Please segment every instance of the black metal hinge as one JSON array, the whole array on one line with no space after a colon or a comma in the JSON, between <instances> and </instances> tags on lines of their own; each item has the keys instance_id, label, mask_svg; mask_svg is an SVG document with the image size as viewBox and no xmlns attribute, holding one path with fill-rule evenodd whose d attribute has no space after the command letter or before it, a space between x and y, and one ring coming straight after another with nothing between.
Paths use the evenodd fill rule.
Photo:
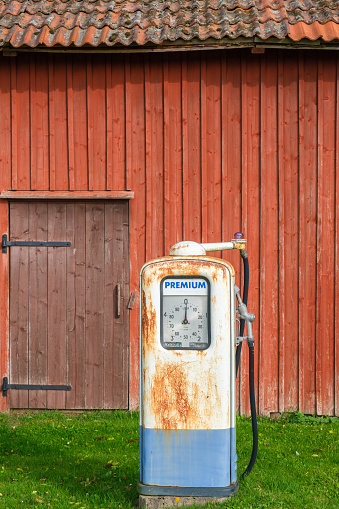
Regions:
<instances>
[{"instance_id":1,"label":"black metal hinge","mask_svg":"<svg viewBox=\"0 0 339 509\"><path fill-rule=\"evenodd\" d=\"M3 380L2 389L2 396L7 396L7 391L11 389L15 389L20 390L18 389L27 390L52 390L65 391L69 391L73 388L72 387L68 385L42 385L12 384L8 384L8 378L4 376Z\"/></svg>"},{"instance_id":2,"label":"black metal hinge","mask_svg":"<svg viewBox=\"0 0 339 509\"><path fill-rule=\"evenodd\" d=\"M7 253L7 247L16 246L39 247L67 247L71 246L71 242L65 242L43 241L8 241L7 239L7 235L3 233L2 238L2 253Z\"/></svg>"}]
</instances>

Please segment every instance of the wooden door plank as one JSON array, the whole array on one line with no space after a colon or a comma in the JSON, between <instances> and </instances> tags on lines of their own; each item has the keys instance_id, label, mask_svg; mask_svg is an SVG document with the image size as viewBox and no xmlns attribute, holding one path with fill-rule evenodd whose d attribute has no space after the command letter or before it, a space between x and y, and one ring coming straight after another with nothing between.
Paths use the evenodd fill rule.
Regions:
<instances>
[{"instance_id":1,"label":"wooden door plank","mask_svg":"<svg viewBox=\"0 0 339 509\"><path fill-rule=\"evenodd\" d=\"M153 259L164 255L163 234L163 121L163 82L162 59L161 55L145 55L145 115L146 135L145 139L146 143L146 183L147 189L146 212L146 259Z\"/></svg>"},{"instance_id":2,"label":"wooden door plank","mask_svg":"<svg viewBox=\"0 0 339 509\"><path fill-rule=\"evenodd\" d=\"M86 300L86 269L85 265L86 259L86 235L85 212L86 208L85 203L69 202L66 206L66 219L67 225L66 236L66 240L71 242L71 248L67 249L66 253L67 261L67 369L68 375L67 380L73 389L66 393L66 408L71 409L82 409L86 408L85 397L86 375L85 363L86 355L85 330L86 312L85 308Z\"/></svg>"},{"instance_id":3,"label":"wooden door plank","mask_svg":"<svg viewBox=\"0 0 339 509\"><path fill-rule=\"evenodd\" d=\"M1 304L0 309L0 369L1 377L10 377L9 360L10 347L9 338L9 258L9 254L6 256L0 256L0 279L2 283L0 286L0 300ZM0 200L0 229L2 233L9 235L9 205L7 200ZM7 397L8 398L0 397L0 411L8 411L10 407L10 391Z\"/></svg>"},{"instance_id":4,"label":"wooden door plank","mask_svg":"<svg viewBox=\"0 0 339 509\"><path fill-rule=\"evenodd\" d=\"M10 264L10 372L9 383L15 383L28 384L29 380L28 360L29 356L29 325L28 321L29 305L29 253L27 247L15 247L9 248ZM10 203L10 240L29 240L29 224L28 203ZM11 408L28 408L28 391L18 390L12 390L10 397Z\"/></svg>"},{"instance_id":5,"label":"wooden door plank","mask_svg":"<svg viewBox=\"0 0 339 509\"><path fill-rule=\"evenodd\" d=\"M0 146L0 162L1 166L0 179L0 190L6 190L11 189L11 132L12 128L11 123L11 72L10 59L3 59L0 68L0 88L1 86L0 103L1 118L0 127L0 137L1 141Z\"/></svg>"},{"instance_id":6,"label":"wooden door plank","mask_svg":"<svg viewBox=\"0 0 339 509\"><path fill-rule=\"evenodd\" d=\"M67 384L66 355L66 250L71 248L65 247L49 247L48 250L48 384ZM66 207L65 203L59 202L48 203L48 241L64 241L66 234ZM47 408L65 408L65 393L61 391L48 391L47 396Z\"/></svg>"},{"instance_id":7,"label":"wooden door plank","mask_svg":"<svg viewBox=\"0 0 339 509\"><path fill-rule=\"evenodd\" d=\"M261 350L260 363L260 400L261 404L260 411L262 415L267 415L271 412L276 412L278 408L278 271L277 263L278 255L278 182L277 159L277 64L275 55L264 55L261 60L261 218L260 222L261 248L260 315Z\"/></svg>"},{"instance_id":8,"label":"wooden door plank","mask_svg":"<svg viewBox=\"0 0 339 509\"><path fill-rule=\"evenodd\" d=\"M104 408L128 408L128 371L128 338L126 338L127 306L128 292L126 295L126 274L124 269L128 255L126 251L126 203L120 202L113 203L105 202L105 209L105 315L104 336Z\"/></svg>"},{"instance_id":9,"label":"wooden door plank","mask_svg":"<svg viewBox=\"0 0 339 509\"><path fill-rule=\"evenodd\" d=\"M48 378L47 351L48 345L48 335L47 288L47 249L44 247L27 247L29 259L29 347L29 384L48 384ZM28 203L29 225L29 240L36 241L47 241L47 203ZM47 395L46 391L41 391L29 390L29 408L47 408Z\"/></svg>"},{"instance_id":10,"label":"wooden door plank","mask_svg":"<svg viewBox=\"0 0 339 509\"><path fill-rule=\"evenodd\" d=\"M260 57L253 55L246 56L242 54L241 63L241 110L243 118L241 129L241 162L242 172L241 203L242 213L240 230L244 233L248 241L247 246L250 273L248 307L251 313L255 314L256 319L253 325L253 329L255 340L255 379L256 403L258 410L260 405L260 395L259 361L261 349L260 308L260 248L261 244L260 231L260 126L260 110L261 106L260 97ZM249 391L248 360L248 348L243 345L241 357L241 365L239 369L240 385L240 413L250 414ZM232 153L233 141L231 136L228 148ZM229 100L232 102L233 90ZM238 57L234 55L235 62ZM243 268L241 272L243 277Z\"/></svg>"},{"instance_id":11,"label":"wooden door plank","mask_svg":"<svg viewBox=\"0 0 339 509\"><path fill-rule=\"evenodd\" d=\"M126 116L125 81L125 59L124 55L115 55L113 62L111 58L107 58L106 65L107 113L107 190L126 190L125 169L126 162L125 151L126 140L125 129Z\"/></svg>"},{"instance_id":12,"label":"wooden door plank","mask_svg":"<svg viewBox=\"0 0 339 509\"><path fill-rule=\"evenodd\" d=\"M335 115L336 93L336 66L333 58L319 55L318 60L318 195L317 200L318 204L317 247L317 289L316 300L317 304L316 319L316 387L317 415L334 415L334 322L333 318L335 310L334 302L335 292L335 283L334 279L335 267L333 243L335 239L335 217L336 213L334 193L335 185L335 134L336 124Z\"/></svg>"},{"instance_id":13,"label":"wooden door plank","mask_svg":"<svg viewBox=\"0 0 339 509\"><path fill-rule=\"evenodd\" d=\"M316 275L316 232L317 210L317 93L316 85L317 81L317 68L314 64L313 56L300 54L299 59L299 168L300 207L299 218L300 223L299 264L299 350L300 354L299 365L299 407L302 412L312 414L316 413L315 384L315 357Z\"/></svg>"},{"instance_id":14,"label":"wooden door plank","mask_svg":"<svg viewBox=\"0 0 339 509\"><path fill-rule=\"evenodd\" d=\"M86 203L86 367L87 375L85 391L86 408L103 408L103 371L102 367L103 363L104 347L104 295L105 273L104 269L105 261L104 238L104 204L99 202Z\"/></svg>"},{"instance_id":15,"label":"wooden door plank","mask_svg":"<svg viewBox=\"0 0 339 509\"><path fill-rule=\"evenodd\" d=\"M298 367L298 296L299 292L298 283L298 248L299 244L298 225L299 188L298 181L298 64L294 56L287 54L279 60L278 77L278 110L279 152L278 156L279 168L279 412L298 410L298 383L299 378Z\"/></svg>"},{"instance_id":16,"label":"wooden door plank","mask_svg":"<svg viewBox=\"0 0 339 509\"><path fill-rule=\"evenodd\" d=\"M49 76L48 67L48 62L45 55L31 55L29 60L30 62L30 123L31 141L30 145L31 151L31 178L30 189L35 190L49 190L49 124L48 119L49 115L48 94L48 80Z\"/></svg>"},{"instance_id":17,"label":"wooden door plank","mask_svg":"<svg viewBox=\"0 0 339 509\"><path fill-rule=\"evenodd\" d=\"M95 57L89 55L87 59L87 104L88 126L88 186L89 190L106 190L106 78L105 73L106 69L105 60L105 56L96 54Z\"/></svg>"},{"instance_id":18,"label":"wooden door plank","mask_svg":"<svg viewBox=\"0 0 339 509\"><path fill-rule=\"evenodd\" d=\"M176 55L164 55L164 154L164 251L166 255L169 251L170 247L183 239L182 222L182 147L181 96L181 59Z\"/></svg>"},{"instance_id":19,"label":"wooden door plank","mask_svg":"<svg viewBox=\"0 0 339 509\"><path fill-rule=\"evenodd\" d=\"M72 137L72 124L69 125L69 133L67 127L67 106L71 109L70 98L67 98L66 89L66 77L68 73L68 61L65 65L64 55L49 55L49 75L48 79L49 93L49 145L50 153L49 157L50 163L50 190L69 190L69 175L74 175L74 163L71 150L73 146L68 147L68 135ZM74 189L73 185L70 189Z\"/></svg>"}]
</instances>

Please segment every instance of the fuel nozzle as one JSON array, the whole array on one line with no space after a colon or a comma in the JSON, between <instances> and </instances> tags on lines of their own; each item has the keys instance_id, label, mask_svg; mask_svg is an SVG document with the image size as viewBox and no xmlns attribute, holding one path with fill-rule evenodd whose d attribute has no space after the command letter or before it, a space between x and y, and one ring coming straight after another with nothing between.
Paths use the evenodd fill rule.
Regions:
<instances>
[{"instance_id":1,"label":"fuel nozzle","mask_svg":"<svg viewBox=\"0 0 339 509\"><path fill-rule=\"evenodd\" d=\"M240 319L245 321L247 326L247 337L237 337L238 344L239 343L245 340L249 341L254 342L254 339L252 331L252 324L255 319L255 315L248 312L247 306L242 300L240 293L240 289L235 285L236 296L238 303L237 312Z\"/></svg>"}]
</instances>

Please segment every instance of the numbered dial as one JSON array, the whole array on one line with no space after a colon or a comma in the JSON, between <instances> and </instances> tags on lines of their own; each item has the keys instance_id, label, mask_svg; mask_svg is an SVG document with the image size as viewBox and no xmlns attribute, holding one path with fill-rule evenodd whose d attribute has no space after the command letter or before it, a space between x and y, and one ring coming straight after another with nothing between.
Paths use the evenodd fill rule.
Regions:
<instances>
[{"instance_id":1,"label":"numbered dial","mask_svg":"<svg viewBox=\"0 0 339 509\"><path fill-rule=\"evenodd\" d=\"M184 287L185 292L180 292L181 287L179 285L178 294L163 295L162 312L162 343L165 348L170 349L206 349L209 345L209 296L206 289L192 288L191 292L196 294L189 294L186 287ZM203 280L206 285L207 288L207 282Z\"/></svg>"}]
</instances>

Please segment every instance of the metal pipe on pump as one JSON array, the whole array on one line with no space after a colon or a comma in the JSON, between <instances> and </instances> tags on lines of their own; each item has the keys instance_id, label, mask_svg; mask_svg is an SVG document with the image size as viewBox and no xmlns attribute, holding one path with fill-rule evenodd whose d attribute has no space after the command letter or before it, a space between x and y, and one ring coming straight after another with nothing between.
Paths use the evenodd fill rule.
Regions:
<instances>
[{"instance_id":1,"label":"metal pipe on pump","mask_svg":"<svg viewBox=\"0 0 339 509\"><path fill-rule=\"evenodd\" d=\"M247 340L250 351L250 388L252 417L255 421L254 381L254 358L252 326L255 316L247 312L248 268L246 241L239 232L230 242L202 244L189 241L178 242L170 250L169 256L146 263L141 271L141 330L140 479L138 484L139 502L142 507L163 507L165 496L168 504L179 502L188 505L205 503L210 500L221 501L234 494L239 489L236 472L235 425L235 382L237 368L239 364L242 341ZM234 284L235 272L232 266L225 260L210 257L205 253L238 248L244 261L244 294L241 300L239 289ZM253 448L251 461L243 475L247 475L254 465L257 443L253 427ZM236 333L236 313L240 318L239 337ZM245 322L247 326L247 337L243 336ZM237 361L234 353L237 346Z\"/></svg>"}]
</instances>

